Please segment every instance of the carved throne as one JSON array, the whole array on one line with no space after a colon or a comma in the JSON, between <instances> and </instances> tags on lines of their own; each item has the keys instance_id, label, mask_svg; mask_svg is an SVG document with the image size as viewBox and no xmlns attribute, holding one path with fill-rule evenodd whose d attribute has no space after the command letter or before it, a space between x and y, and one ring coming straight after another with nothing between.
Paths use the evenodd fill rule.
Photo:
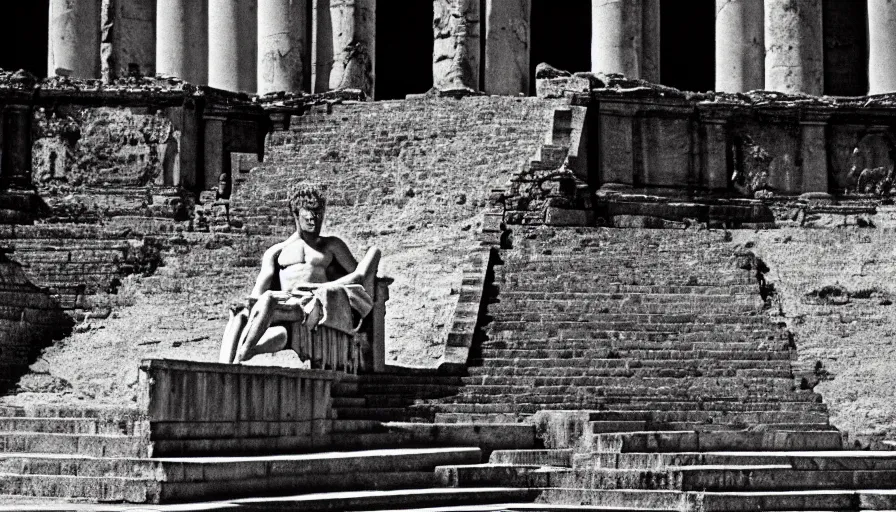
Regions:
<instances>
[{"instance_id":1,"label":"carved throne","mask_svg":"<svg viewBox=\"0 0 896 512\"><path fill-rule=\"evenodd\" d=\"M301 321L283 322L278 323L287 327L288 343L287 349L293 349L303 361L310 361L311 369L331 370L356 375L360 373L376 373L385 371L385 304L389 297L389 286L395 281L390 277L377 277L362 285L373 300L373 308L363 320L360 329L353 335L325 326L319 326L312 330ZM327 269L328 280L335 280L347 274L341 268L332 266ZM277 308L289 309L296 307L294 304L278 303ZM250 310L257 299L249 297L246 302ZM281 290L279 283L272 283L272 290Z\"/></svg>"}]
</instances>

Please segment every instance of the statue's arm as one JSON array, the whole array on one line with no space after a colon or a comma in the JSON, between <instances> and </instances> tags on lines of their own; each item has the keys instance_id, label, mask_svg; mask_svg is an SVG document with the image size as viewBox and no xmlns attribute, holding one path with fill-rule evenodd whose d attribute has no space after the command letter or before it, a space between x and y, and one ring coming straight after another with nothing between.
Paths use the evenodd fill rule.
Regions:
<instances>
[{"instance_id":1,"label":"statue's arm","mask_svg":"<svg viewBox=\"0 0 896 512\"><path fill-rule=\"evenodd\" d=\"M345 242L339 238L335 237L331 238L330 246L334 260L344 269L346 273L351 273L355 271L358 265L358 262L353 255Z\"/></svg>"},{"instance_id":2,"label":"statue's arm","mask_svg":"<svg viewBox=\"0 0 896 512\"><path fill-rule=\"evenodd\" d=\"M261 267L254 287L251 294L252 297L258 297L270 289L271 284L276 276L277 266L277 259L282 249L282 244L277 244L267 250L262 258Z\"/></svg>"}]
</instances>

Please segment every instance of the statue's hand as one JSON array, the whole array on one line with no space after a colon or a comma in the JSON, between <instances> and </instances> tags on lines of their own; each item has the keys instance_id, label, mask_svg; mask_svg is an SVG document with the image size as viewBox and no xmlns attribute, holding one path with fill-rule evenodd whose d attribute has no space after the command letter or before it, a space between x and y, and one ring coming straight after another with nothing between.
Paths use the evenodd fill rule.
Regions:
<instances>
[{"instance_id":1,"label":"statue's hand","mask_svg":"<svg viewBox=\"0 0 896 512\"><path fill-rule=\"evenodd\" d=\"M301 283L294 286L290 291L290 293L295 294L300 294L303 292L307 292L312 291L322 286L320 283Z\"/></svg>"}]
</instances>

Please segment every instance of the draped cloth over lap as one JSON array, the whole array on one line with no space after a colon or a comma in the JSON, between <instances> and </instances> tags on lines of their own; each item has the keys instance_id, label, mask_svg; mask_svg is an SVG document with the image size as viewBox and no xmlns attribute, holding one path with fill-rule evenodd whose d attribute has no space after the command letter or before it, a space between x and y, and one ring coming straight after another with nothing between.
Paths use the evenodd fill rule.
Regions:
<instances>
[{"instance_id":1,"label":"draped cloth over lap","mask_svg":"<svg viewBox=\"0 0 896 512\"><path fill-rule=\"evenodd\" d=\"M308 331L313 331L322 326L334 329L349 335L354 335L360 328L364 319L373 308L373 300L364 287L358 284L325 284L310 290L295 290L291 292L277 291L270 292L276 300L276 309L285 313L285 317L292 317L297 321L301 321ZM250 298L250 308L253 302Z\"/></svg>"}]
</instances>

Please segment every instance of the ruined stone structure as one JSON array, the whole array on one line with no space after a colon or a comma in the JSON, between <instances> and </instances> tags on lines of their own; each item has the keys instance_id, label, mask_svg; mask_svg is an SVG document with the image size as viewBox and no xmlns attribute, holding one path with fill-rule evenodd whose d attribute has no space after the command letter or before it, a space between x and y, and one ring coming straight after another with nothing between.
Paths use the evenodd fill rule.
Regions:
<instances>
[{"instance_id":1,"label":"ruined stone structure","mask_svg":"<svg viewBox=\"0 0 896 512\"><path fill-rule=\"evenodd\" d=\"M156 72L228 90L248 92L320 92L342 88L362 89L368 96L378 97L377 81L398 79L392 76L379 76L377 59L399 60L405 57L377 52L378 31L406 30L390 25L399 14L372 0L270 0L262 1L206 0L190 3L178 0L93 0L82 2L54 0L49 5L49 50L48 75L67 75L80 78L115 77L138 72L148 76ZM680 57L667 57L681 52L697 55L714 47L715 82L696 85L702 90L737 92L762 89L791 93L855 95L886 93L895 90L893 28L895 16L892 2L873 0L845 3L828 0L717 0L713 19L697 18L686 23L715 24L706 31L715 38L693 48L678 48L682 43L663 38L685 20L673 17L660 0L592 0L589 12L568 15L591 16L590 70L597 72L618 73L659 83L673 72L662 67L691 65ZM430 19L404 18L401 23L432 23L431 84L438 89L483 91L492 94L529 94L535 53L554 59L532 45L541 36L532 30L554 32L562 28L541 26L532 17L534 0L491 0L485 1L433 0ZM383 70L414 69L424 63L410 61ZM427 41L407 40L408 46Z\"/></svg>"}]
</instances>

